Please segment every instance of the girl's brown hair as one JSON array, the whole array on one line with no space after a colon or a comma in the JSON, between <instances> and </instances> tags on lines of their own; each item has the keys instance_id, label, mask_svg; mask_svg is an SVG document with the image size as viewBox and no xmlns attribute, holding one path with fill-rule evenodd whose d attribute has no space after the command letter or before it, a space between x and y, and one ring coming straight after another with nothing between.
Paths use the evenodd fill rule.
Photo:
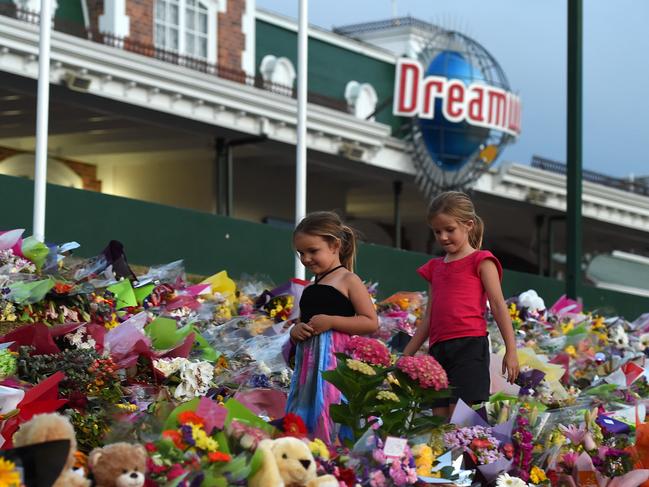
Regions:
<instances>
[{"instance_id":1,"label":"girl's brown hair","mask_svg":"<svg viewBox=\"0 0 649 487\"><path fill-rule=\"evenodd\" d=\"M299 233L323 237L330 244L337 242L341 243L339 252L341 264L350 271L353 271L356 252L356 238L355 231L350 227L344 224L340 218L336 213L327 211L322 211L309 214L298 224L293 233L294 236Z\"/></svg>"},{"instance_id":2,"label":"girl's brown hair","mask_svg":"<svg viewBox=\"0 0 649 487\"><path fill-rule=\"evenodd\" d=\"M429 208L428 215L428 220L429 224L436 215L443 214L448 215L462 223L473 222L473 226L469 232L469 244L476 249L480 249L482 244L484 229L484 224L482 220L476 213L473 203L468 195L462 192L452 191L448 191L440 194L433 200Z\"/></svg>"}]
</instances>

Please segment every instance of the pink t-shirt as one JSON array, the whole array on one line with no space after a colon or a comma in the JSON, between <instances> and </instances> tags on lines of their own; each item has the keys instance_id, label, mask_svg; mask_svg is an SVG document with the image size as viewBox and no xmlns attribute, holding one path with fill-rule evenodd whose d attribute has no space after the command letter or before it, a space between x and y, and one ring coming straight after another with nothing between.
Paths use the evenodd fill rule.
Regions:
<instances>
[{"instance_id":1,"label":"pink t-shirt","mask_svg":"<svg viewBox=\"0 0 649 487\"><path fill-rule=\"evenodd\" d=\"M444 258L433 258L416 271L432 285L431 312L429 327L429 344L461 337L486 336L487 332L485 316L486 310L487 296L478 271L480 263L485 259L493 260L498 270L499 276L502 280L502 266L491 252L483 250L478 250L465 257L445 264Z\"/></svg>"}]
</instances>

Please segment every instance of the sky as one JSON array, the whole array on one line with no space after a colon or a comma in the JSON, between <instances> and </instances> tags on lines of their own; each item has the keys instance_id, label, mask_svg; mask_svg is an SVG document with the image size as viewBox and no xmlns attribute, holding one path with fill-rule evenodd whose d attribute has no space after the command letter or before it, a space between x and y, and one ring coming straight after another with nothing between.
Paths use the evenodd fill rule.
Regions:
<instances>
[{"instance_id":1,"label":"sky","mask_svg":"<svg viewBox=\"0 0 649 487\"><path fill-rule=\"evenodd\" d=\"M408 15L467 34L485 47L502 66L511 87L522 99L522 134L516 142L505 149L499 161L527 163L536 155L563 162L566 158L566 102L567 0L396 0L397 16ZM649 176L649 152L645 146L649 139L649 121L643 116L649 113L649 0L584 0L583 96L583 168L618 177ZM387 19L392 16L392 0L310 0L309 5L309 23L327 29L347 24ZM257 6L297 19L298 0L256 0Z\"/></svg>"}]
</instances>

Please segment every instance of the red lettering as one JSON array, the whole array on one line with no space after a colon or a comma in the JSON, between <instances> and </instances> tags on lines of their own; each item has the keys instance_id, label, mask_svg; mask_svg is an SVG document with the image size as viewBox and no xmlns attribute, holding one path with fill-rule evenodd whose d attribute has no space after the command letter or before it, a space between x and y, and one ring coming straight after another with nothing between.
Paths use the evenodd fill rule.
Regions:
<instances>
[{"instance_id":1,"label":"red lettering","mask_svg":"<svg viewBox=\"0 0 649 487\"><path fill-rule=\"evenodd\" d=\"M467 111L467 117L469 121L484 122L483 105L483 100L484 88L477 86L473 86L469 88L469 94L477 94L474 98L469 101Z\"/></svg>"},{"instance_id":2,"label":"red lettering","mask_svg":"<svg viewBox=\"0 0 649 487\"><path fill-rule=\"evenodd\" d=\"M423 100L423 105L421 108L420 118L434 119L435 103L435 99L443 96L445 78L430 76L424 79L422 92Z\"/></svg>"},{"instance_id":3,"label":"red lettering","mask_svg":"<svg viewBox=\"0 0 649 487\"><path fill-rule=\"evenodd\" d=\"M504 126L504 121L506 114L506 97L504 92L495 89L488 91L489 114L487 123L500 127Z\"/></svg>"},{"instance_id":4,"label":"red lettering","mask_svg":"<svg viewBox=\"0 0 649 487\"><path fill-rule=\"evenodd\" d=\"M451 121L458 121L464 116L464 105L465 85L460 81L453 80L448 82L447 88L445 108L445 117Z\"/></svg>"},{"instance_id":5,"label":"red lettering","mask_svg":"<svg viewBox=\"0 0 649 487\"><path fill-rule=\"evenodd\" d=\"M394 111L395 115L412 116L416 114L418 110L419 92L419 84L421 77L422 68L419 62L404 58L400 58L397 63L397 75L396 79L397 87L397 98L395 104Z\"/></svg>"}]
</instances>

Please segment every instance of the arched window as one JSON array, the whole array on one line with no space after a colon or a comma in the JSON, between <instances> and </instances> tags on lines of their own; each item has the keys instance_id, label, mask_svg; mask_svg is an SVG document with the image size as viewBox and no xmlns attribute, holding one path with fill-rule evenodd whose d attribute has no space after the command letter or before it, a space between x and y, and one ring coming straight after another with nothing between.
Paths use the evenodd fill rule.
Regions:
<instances>
[{"instance_id":1,"label":"arched window","mask_svg":"<svg viewBox=\"0 0 649 487\"><path fill-rule=\"evenodd\" d=\"M155 46L162 49L176 52L180 54L216 63L216 21L218 0L155 0L155 25L154 40Z\"/></svg>"}]
</instances>

